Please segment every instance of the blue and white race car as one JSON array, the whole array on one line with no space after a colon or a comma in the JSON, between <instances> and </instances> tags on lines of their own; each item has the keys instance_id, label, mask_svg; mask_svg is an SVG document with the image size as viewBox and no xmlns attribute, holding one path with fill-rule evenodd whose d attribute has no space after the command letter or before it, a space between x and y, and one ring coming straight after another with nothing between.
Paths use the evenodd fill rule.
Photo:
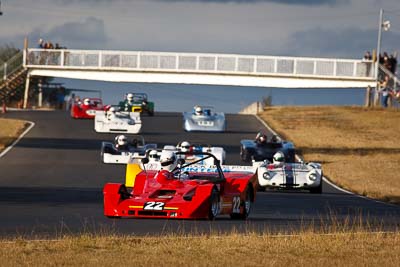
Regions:
<instances>
[{"instance_id":1,"label":"blue and white race car","mask_svg":"<svg viewBox=\"0 0 400 267\"><path fill-rule=\"evenodd\" d=\"M213 107L207 106L202 106L196 105L192 112L183 112L183 126L185 131L197 131L218 132L224 132L226 128L225 115L223 112L214 112Z\"/></svg>"},{"instance_id":2,"label":"blue and white race car","mask_svg":"<svg viewBox=\"0 0 400 267\"><path fill-rule=\"evenodd\" d=\"M300 162L298 163L288 163L282 162L277 164L266 161L259 166L257 170L258 180L259 187L281 189L297 189L310 190L308 192L320 194L322 193L323 176L321 166L320 164L311 162L307 163Z\"/></svg>"}]
</instances>

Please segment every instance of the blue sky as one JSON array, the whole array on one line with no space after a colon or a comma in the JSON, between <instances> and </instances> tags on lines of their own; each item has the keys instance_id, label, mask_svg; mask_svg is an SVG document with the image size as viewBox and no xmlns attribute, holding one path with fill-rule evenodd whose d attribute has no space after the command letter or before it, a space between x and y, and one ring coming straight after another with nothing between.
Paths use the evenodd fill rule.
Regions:
<instances>
[{"instance_id":1,"label":"blue sky","mask_svg":"<svg viewBox=\"0 0 400 267\"><path fill-rule=\"evenodd\" d=\"M29 37L31 47L35 47L38 37L75 49L138 50L155 51L237 53L244 54L360 58L365 51L376 48L379 8L385 8L385 18L391 21L392 29L383 33L382 50L393 52L399 48L400 34L400 7L397 0L237 0L69 0L1 0L3 14L0 18L0 45L11 44L22 48L24 35Z\"/></svg>"}]
</instances>

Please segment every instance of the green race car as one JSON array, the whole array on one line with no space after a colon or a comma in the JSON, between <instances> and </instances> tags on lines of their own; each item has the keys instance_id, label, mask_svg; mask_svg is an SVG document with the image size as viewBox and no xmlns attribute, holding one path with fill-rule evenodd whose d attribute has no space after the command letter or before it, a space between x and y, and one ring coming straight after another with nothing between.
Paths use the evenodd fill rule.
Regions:
<instances>
[{"instance_id":1,"label":"green race car","mask_svg":"<svg viewBox=\"0 0 400 267\"><path fill-rule=\"evenodd\" d=\"M125 100L120 102L119 105L120 109L125 111L138 112L142 113L146 111L149 116L154 116L154 102L152 102L148 101L148 98L146 93L128 93Z\"/></svg>"}]
</instances>

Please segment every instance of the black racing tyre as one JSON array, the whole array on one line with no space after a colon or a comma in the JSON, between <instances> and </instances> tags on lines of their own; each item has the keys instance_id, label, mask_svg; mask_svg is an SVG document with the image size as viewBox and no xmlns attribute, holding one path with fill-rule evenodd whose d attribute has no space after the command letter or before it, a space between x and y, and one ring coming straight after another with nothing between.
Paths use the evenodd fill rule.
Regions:
<instances>
[{"instance_id":1,"label":"black racing tyre","mask_svg":"<svg viewBox=\"0 0 400 267\"><path fill-rule=\"evenodd\" d=\"M241 208L241 213L234 213L230 214L231 219L237 219L246 220L249 215L250 214L253 202L253 193L252 186L250 185L248 185L245 192L245 196L243 202L242 200L240 206L241 204L242 210Z\"/></svg>"},{"instance_id":2,"label":"black racing tyre","mask_svg":"<svg viewBox=\"0 0 400 267\"><path fill-rule=\"evenodd\" d=\"M119 219L122 217L118 216L107 216L107 218L114 219Z\"/></svg>"},{"instance_id":3,"label":"black racing tyre","mask_svg":"<svg viewBox=\"0 0 400 267\"><path fill-rule=\"evenodd\" d=\"M319 186L315 188L311 188L310 191L310 193L315 194L322 194L322 189L323 181L322 177L324 176L321 176L321 181Z\"/></svg>"},{"instance_id":4,"label":"black racing tyre","mask_svg":"<svg viewBox=\"0 0 400 267\"><path fill-rule=\"evenodd\" d=\"M220 209L220 202L218 190L214 187L212 190L209 200L210 201L210 205L208 213L208 219L210 220L214 220L219 213Z\"/></svg>"},{"instance_id":5,"label":"black racing tyre","mask_svg":"<svg viewBox=\"0 0 400 267\"><path fill-rule=\"evenodd\" d=\"M242 161L246 162L250 162L251 160L251 156L248 150L246 149L242 146L241 147L240 155L242 160Z\"/></svg>"},{"instance_id":6,"label":"black racing tyre","mask_svg":"<svg viewBox=\"0 0 400 267\"><path fill-rule=\"evenodd\" d=\"M154 111L153 110L149 110L148 113L149 116L154 116Z\"/></svg>"}]
</instances>

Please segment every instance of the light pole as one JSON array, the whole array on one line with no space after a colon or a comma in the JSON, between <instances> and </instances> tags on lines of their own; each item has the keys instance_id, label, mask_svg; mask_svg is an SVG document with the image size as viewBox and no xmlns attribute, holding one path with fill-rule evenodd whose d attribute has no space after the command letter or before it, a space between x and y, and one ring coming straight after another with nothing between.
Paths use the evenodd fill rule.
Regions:
<instances>
[{"instance_id":1,"label":"light pole","mask_svg":"<svg viewBox=\"0 0 400 267\"><path fill-rule=\"evenodd\" d=\"M376 54L375 78L378 83L379 62L379 58L381 49L382 29L384 29L384 31L388 31L390 27L390 21L383 21L383 13L384 13L383 9L380 9L379 23L378 34L378 38Z\"/></svg>"}]
</instances>

